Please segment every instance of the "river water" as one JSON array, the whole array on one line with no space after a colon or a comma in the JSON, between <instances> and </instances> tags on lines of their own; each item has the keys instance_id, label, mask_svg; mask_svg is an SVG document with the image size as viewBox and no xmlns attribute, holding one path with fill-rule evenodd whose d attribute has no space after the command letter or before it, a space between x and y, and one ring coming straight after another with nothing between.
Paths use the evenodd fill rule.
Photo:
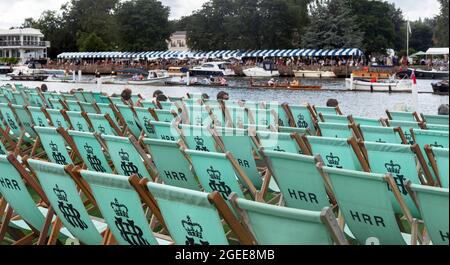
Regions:
<instances>
[{"instance_id":1,"label":"river water","mask_svg":"<svg viewBox=\"0 0 450 265\"><path fill-rule=\"evenodd\" d=\"M351 114L371 118L375 118L386 117L385 109L394 110L398 109L399 105L404 105L425 114L436 114L440 104L449 103L449 96L440 96L431 94L432 90L431 84L437 80L417 80L416 88L419 92L415 101L412 93L383 93L355 92L343 91L345 88L345 79L309 79L301 80L302 85L320 85L328 91L301 91L279 90L262 89L248 88L249 79L243 78L234 78L229 80L230 86L225 88L176 86L172 87L162 86L145 86L98 84L84 84L56 83L48 82L46 83L50 91L54 91L67 92L74 88L82 88L87 91L99 91L111 94L115 93L118 94L126 87L131 88L134 94L140 94L146 98L151 98L154 91L158 89L163 91L166 95L175 97L184 96L188 93L206 93L213 99L219 91L223 90L229 93L231 99L240 99L254 101L260 101L296 104L308 103L320 106L324 106L329 98L334 98L338 100L340 107L344 114ZM42 82L23 82L23 86L32 87L40 86ZM12 81L0 81L0 85L10 83ZM417 102L417 109L414 108L414 102Z\"/></svg>"}]
</instances>

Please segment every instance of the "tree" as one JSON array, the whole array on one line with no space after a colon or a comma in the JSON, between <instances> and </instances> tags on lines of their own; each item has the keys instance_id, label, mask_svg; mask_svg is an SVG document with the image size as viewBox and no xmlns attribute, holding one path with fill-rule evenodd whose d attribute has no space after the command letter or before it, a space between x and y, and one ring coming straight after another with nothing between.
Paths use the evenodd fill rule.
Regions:
<instances>
[{"instance_id":1,"label":"tree","mask_svg":"<svg viewBox=\"0 0 450 265\"><path fill-rule=\"evenodd\" d=\"M415 50L418 51L425 51L429 48L433 46L433 24L432 20L426 18L423 22L420 18L419 20L412 23L411 22L411 27L412 33L410 37L410 48Z\"/></svg>"},{"instance_id":2,"label":"tree","mask_svg":"<svg viewBox=\"0 0 450 265\"><path fill-rule=\"evenodd\" d=\"M434 38L436 42L437 46L448 47L449 45L449 0L439 0L440 5L441 5L440 9L440 13L436 18L436 25L434 33Z\"/></svg>"},{"instance_id":3,"label":"tree","mask_svg":"<svg viewBox=\"0 0 450 265\"><path fill-rule=\"evenodd\" d=\"M346 47L360 47L362 42L362 37L363 33L358 29L356 23L355 24L356 17L351 15L351 9L347 0L329 0L325 1L321 0L316 0L312 6L311 4L311 22L305 33L305 37L303 40L303 46L306 48L311 48L330 49Z\"/></svg>"},{"instance_id":4,"label":"tree","mask_svg":"<svg viewBox=\"0 0 450 265\"><path fill-rule=\"evenodd\" d=\"M106 51L108 47L108 45L98 36L94 33L92 33L81 37L79 41L79 50L82 52L91 52Z\"/></svg>"},{"instance_id":5,"label":"tree","mask_svg":"<svg viewBox=\"0 0 450 265\"><path fill-rule=\"evenodd\" d=\"M168 46L168 41L172 32L174 31L168 20L170 12L169 8L162 5L161 2L154 0L132 0L121 4L118 9L116 16L119 27L118 28L118 32L119 46L121 50L136 51L161 50L166 50Z\"/></svg>"}]
</instances>

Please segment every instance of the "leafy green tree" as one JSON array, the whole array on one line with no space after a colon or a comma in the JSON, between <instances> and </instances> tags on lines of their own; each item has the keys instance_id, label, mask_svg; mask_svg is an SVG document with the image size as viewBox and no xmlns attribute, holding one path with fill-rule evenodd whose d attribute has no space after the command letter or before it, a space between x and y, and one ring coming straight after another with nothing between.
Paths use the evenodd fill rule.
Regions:
<instances>
[{"instance_id":1,"label":"leafy green tree","mask_svg":"<svg viewBox=\"0 0 450 265\"><path fill-rule=\"evenodd\" d=\"M434 32L434 36L436 43L437 46L446 47L450 46L449 45L449 0L439 0L440 6L441 4L440 10L440 14L437 16L436 21L436 27Z\"/></svg>"},{"instance_id":2,"label":"leafy green tree","mask_svg":"<svg viewBox=\"0 0 450 265\"><path fill-rule=\"evenodd\" d=\"M417 51L425 51L429 48L433 46L433 24L432 20L428 19L427 19L423 21L420 18L419 20L411 23L411 29L412 33L410 37L410 49L413 49Z\"/></svg>"},{"instance_id":3,"label":"leafy green tree","mask_svg":"<svg viewBox=\"0 0 450 265\"><path fill-rule=\"evenodd\" d=\"M82 52L92 52L105 51L108 49L108 45L98 36L94 33L91 33L81 37L80 41L79 42L79 50Z\"/></svg>"},{"instance_id":4,"label":"leafy green tree","mask_svg":"<svg viewBox=\"0 0 450 265\"><path fill-rule=\"evenodd\" d=\"M152 0L132 0L121 4L118 9L116 14L118 25L121 25L118 28L119 46L121 50L137 51L158 50L166 50L168 46L168 41L172 32L174 31L168 20L170 12L169 8L162 5L160 1Z\"/></svg>"}]
</instances>

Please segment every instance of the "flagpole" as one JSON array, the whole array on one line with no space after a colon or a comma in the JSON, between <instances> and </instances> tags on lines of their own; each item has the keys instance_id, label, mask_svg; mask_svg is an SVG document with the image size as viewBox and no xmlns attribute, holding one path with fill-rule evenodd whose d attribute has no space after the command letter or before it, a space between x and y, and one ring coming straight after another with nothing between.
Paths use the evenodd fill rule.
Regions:
<instances>
[{"instance_id":1,"label":"flagpole","mask_svg":"<svg viewBox=\"0 0 450 265\"><path fill-rule=\"evenodd\" d=\"M407 31L406 29L407 35L407 59L409 62L409 38L410 26L408 18L407 21Z\"/></svg>"}]
</instances>

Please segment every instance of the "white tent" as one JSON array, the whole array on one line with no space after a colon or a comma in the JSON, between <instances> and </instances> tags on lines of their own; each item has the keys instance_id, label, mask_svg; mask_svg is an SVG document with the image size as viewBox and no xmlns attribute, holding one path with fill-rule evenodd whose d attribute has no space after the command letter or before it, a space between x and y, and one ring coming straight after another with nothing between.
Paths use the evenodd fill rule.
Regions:
<instances>
[{"instance_id":1,"label":"white tent","mask_svg":"<svg viewBox=\"0 0 450 265\"><path fill-rule=\"evenodd\" d=\"M431 48L427 50L426 55L449 55L449 47L445 47L447 48Z\"/></svg>"}]
</instances>

